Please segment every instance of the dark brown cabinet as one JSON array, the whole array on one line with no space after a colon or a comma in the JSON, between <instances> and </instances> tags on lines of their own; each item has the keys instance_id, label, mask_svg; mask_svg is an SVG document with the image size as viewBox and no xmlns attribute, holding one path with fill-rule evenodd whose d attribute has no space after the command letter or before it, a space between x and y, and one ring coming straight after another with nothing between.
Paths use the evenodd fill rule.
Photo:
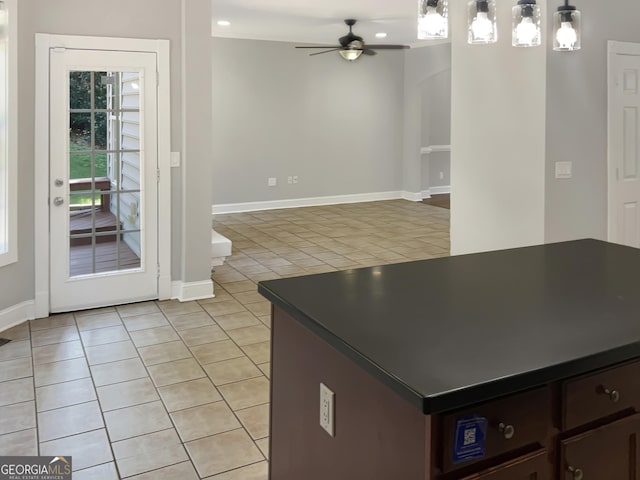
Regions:
<instances>
[{"instance_id":1,"label":"dark brown cabinet","mask_svg":"<svg viewBox=\"0 0 640 480\"><path fill-rule=\"evenodd\" d=\"M500 466L488 469L485 471L466 477L461 480L551 480L550 467L547 458L547 451L541 451L534 454L516 460Z\"/></svg>"},{"instance_id":2,"label":"dark brown cabinet","mask_svg":"<svg viewBox=\"0 0 640 480\"><path fill-rule=\"evenodd\" d=\"M561 441L561 471L560 479L565 480L584 480L595 479L618 480L640 480L640 447L638 443L640 439L640 415L633 416L599 427Z\"/></svg>"}]
</instances>

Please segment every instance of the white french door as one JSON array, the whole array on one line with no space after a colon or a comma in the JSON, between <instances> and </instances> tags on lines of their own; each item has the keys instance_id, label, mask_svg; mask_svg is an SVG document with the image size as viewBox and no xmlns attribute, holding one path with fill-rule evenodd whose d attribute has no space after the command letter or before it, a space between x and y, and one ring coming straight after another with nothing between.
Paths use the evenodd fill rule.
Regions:
<instances>
[{"instance_id":1,"label":"white french door","mask_svg":"<svg viewBox=\"0 0 640 480\"><path fill-rule=\"evenodd\" d=\"M624 52L609 52L609 59L609 241L640 248L640 45L626 44L617 44Z\"/></svg>"},{"instance_id":2,"label":"white french door","mask_svg":"<svg viewBox=\"0 0 640 480\"><path fill-rule=\"evenodd\" d=\"M158 141L157 62L155 53L55 48L50 50L50 154L49 183L50 259L50 311L55 312L77 310L158 298Z\"/></svg>"}]
</instances>

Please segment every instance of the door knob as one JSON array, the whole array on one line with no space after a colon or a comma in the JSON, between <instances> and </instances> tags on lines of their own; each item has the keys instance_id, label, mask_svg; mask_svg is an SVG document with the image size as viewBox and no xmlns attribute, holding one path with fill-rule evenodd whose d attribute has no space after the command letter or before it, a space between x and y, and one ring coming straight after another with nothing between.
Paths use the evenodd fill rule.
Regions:
<instances>
[{"instance_id":1,"label":"door knob","mask_svg":"<svg viewBox=\"0 0 640 480\"><path fill-rule=\"evenodd\" d=\"M60 187L64 185L64 181L62 179L58 178L59 179L56 179L54 183L56 187Z\"/></svg>"},{"instance_id":2,"label":"door knob","mask_svg":"<svg viewBox=\"0 0 640 480\"><path fill-rule=\"evenodd\" d=\"M55 206L60 206L64 203L64 199L61 197L56 197L53 202Z\"/></svg>"}]
</instances>

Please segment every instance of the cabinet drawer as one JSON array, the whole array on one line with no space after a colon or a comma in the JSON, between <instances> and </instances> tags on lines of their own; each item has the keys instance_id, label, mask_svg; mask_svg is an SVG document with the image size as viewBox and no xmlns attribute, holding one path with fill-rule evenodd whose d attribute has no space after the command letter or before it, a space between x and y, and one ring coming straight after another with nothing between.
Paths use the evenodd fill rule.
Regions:
<instances>
[{"instance_id":1,"label":"cabinet drawer","mask_svg":"<svg viewBox=\"0 0 640 480\"><path fill-rule=\"evenodd\" d=\"M511 462L491 468L464 478L461 480L529 480L533 479L538 480L551 480L551 466L548 460L548 455L546 450L542 450L535 453L517 459Z\"/></svg>"},{"instance_id":2,"label":"cabinet drawer","mask_svg":"<svg viewBox=\"0 0 640 480\"><path fill-rule=\"evenodd\" d=\"M565 431L576 427L629 408L639 409L640 403L640 367L640 361L605 370L570 380L564 383L563 394L563 405L562 426Z\"/></svg>"},{"instance_id":3,"label":"cabinet drawer","mask_svg":"<svg viewBox=\"0 0 640 480\"><path fill-rule=\"evenodd\" d=\"M441 465L442 471L446 472L530 445L537 444L544 446L551 424L551 408L550 391L547 387L493 401L460 411L444 415L442 425L443 430L442 435L444 448Z\"/></svg>"}]
</instances>

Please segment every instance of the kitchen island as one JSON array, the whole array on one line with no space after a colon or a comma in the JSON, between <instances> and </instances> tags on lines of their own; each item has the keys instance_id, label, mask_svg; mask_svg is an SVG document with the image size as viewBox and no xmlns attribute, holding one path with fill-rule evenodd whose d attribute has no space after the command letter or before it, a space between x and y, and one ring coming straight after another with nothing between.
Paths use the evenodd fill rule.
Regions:
<instances>
[{"instance_id":1,"label":"kitchen island","mask_svg":"<svg viewBox=\"0 0 640 480\"><path fill-rule=\"evenodd\" d=\"M640 359L640 250L593 240L562 243L261 282L258 291L273 303L272 326L270 480L392 480L455 480L640 479Z\"/></svg>"}]
</instances>

